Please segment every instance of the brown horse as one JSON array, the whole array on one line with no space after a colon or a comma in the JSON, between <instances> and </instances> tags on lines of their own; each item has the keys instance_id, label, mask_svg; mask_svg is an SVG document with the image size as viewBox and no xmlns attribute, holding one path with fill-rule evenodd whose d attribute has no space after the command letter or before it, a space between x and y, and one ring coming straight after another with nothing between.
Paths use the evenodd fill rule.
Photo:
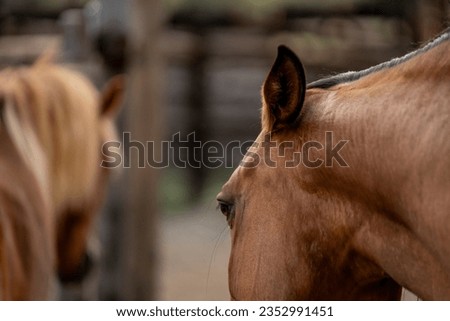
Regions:
<instances>
[{"instance_id":1,"label":"brown horse","mask_svg":"<svg viewBox=\"0 0 450 321\"><path fill-rule=\"evenodd\" d=\"M115 139L114 119L122 91L121 79L116 79L111 82L102 97L89 81L79 73L52 63L44 58L31 67L11 68L0 72L0 273L0 298L8 300L35 299L47 299L51 293L56 274L64 281L78 279L87 268L86 247L88 233L103 198L109 170L99 167L102 159L101 147L104 142Z\"/></svg>"},{"instance_id":2,"label":"brown horse","mask_svg":"<svg viewBox=\"0 0 450 321\"><path fill-rule=\"evenodd\" d=\"M306 86L302 63L291 50L281 45L274 64L263 86L262 131L218 196L219 206L231 226L232 247L229 265L229 286L232 299L245 300L318 300L367 299L384 300L400 298L402 286L424 299L450 299L450 95L450 30L446 32L420 49L405 56L360 72L351 72L318 81Z\"/></svg>"}]
</instances>

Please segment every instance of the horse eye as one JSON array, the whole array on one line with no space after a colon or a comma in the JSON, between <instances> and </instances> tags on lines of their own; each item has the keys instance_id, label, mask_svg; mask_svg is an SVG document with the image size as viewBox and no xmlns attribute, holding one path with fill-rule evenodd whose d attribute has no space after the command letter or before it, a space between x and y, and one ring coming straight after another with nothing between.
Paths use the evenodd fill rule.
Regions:
<instances>
[{"instance_id":1,"label":"horse eye","mask_svg":"<svg viewBox=\"0 0 450 321\"><path fill-rule=\"evenodd\" d=\"M234 216L233 212L234 210L234 206L231 204L221 201L220 200L218 206L222 214L225 216L230 227L232 227L232 220Z\"/></svg>"},{"instance_id":2,"label":"horse eye","mask_svg":"<svg viewBox=\"0 0 450 321\"><path fill-rule=\"evenodd\" d=\"M226 216L227 218L230 214L230 212L231 206L228 204L223 202L219 202L219 208L222 214Z\"/></svg>"}]
</instances>

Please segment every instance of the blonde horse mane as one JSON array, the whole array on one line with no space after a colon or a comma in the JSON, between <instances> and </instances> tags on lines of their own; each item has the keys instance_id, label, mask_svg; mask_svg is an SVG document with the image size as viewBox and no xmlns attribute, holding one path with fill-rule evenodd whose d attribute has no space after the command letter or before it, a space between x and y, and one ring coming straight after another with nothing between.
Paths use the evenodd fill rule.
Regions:
<instances>
[{"instance_id":1,"label":"blonde horse mane","mask_svg":"<svg viewBox=\"0 0 450 321\"><path fill-rule=\"evenodd\" d=\"M25 67L5 70L0 73L0 93L4 98L4 120L5 126L18 150L24 160L32 170L41 186L48 191L55 211L64 207L71 207L84 202L85 198L94 192L95 184L99 169L100 159L100 143L99 96L97 91L86 78L74 71L52 63L52 57L49 53L40 59L31 67Z\"/></svg>"}]
</instances>

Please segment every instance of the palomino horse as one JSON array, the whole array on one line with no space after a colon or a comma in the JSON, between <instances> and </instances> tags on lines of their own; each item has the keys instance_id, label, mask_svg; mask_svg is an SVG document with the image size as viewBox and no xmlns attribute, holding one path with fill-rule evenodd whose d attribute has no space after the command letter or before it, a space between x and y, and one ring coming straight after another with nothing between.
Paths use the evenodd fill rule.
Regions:
<instances>
[{"instance_id":1,"label":"palomino horse","mask_svg":"<svg viewBox=\"0 0 450 321\"><path fill-rule=\"evenodd\" d=\"M37 299L49 298L56 273L63 282L79 278L87 269L86 246L89 231L104 194L109 170L99 167L102 159L101 147L104 142L115 139L115 129L113 123L122 91L122 82L119 78L111 81L105 92L101 97L91 83L79 73L52 63L46 59L41 59L33 67L11 68L0 72L0 293L0 298L8 300Z\"/></svg>"},{"instance_id":2,"label":"palomino horse","mask_svg":"<svg viewBox=\"0 0 450 321\"><path fill-rule=\"evenodd\" d=\"M229 286L232 300L284 300L399 299L403 286L422 298L433 300L450 299L450 140L450 30L440 36L420 49L405 56L360 72L351 72L318 81L306 86L303 67L296 55L283 45L279 48L276 60L263 86L262 132L217 197L220 208L231 228L232 246L229 264Z\"/></svg>"}]
</instances>

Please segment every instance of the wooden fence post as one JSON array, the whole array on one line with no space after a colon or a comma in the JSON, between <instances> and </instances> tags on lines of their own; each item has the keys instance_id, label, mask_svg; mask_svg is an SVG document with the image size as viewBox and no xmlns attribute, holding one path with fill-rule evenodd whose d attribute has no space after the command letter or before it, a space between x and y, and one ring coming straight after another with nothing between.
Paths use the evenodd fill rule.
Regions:
<instances>
[{"instance_id":1,"label":"wooden fence post","mask_svg":"<svg viewBox=\"0 0 450 321\"><path fill-rule=\"evenodd\" d=\"M130 42L130 56L127 111L127 129L131 134L131 139L144 144L148 141L155 141L156 152L160 153L160 142L162 138L163 126L163 85L165 72L160 47L160 37L164 20L161 0L133 0L131 9ZM158 170L147 167L138 169L137 155L134 150L129 152L131 166L126 172L128 185L124 189L127 197L123 220L124 224L122 288L122 299L131 300L150 300L155 299L157 286L156 281L158 254L156 243L158 230ZM160 155L153 155L154 159L160 159Z\"/></svg>"}]
</instances>

